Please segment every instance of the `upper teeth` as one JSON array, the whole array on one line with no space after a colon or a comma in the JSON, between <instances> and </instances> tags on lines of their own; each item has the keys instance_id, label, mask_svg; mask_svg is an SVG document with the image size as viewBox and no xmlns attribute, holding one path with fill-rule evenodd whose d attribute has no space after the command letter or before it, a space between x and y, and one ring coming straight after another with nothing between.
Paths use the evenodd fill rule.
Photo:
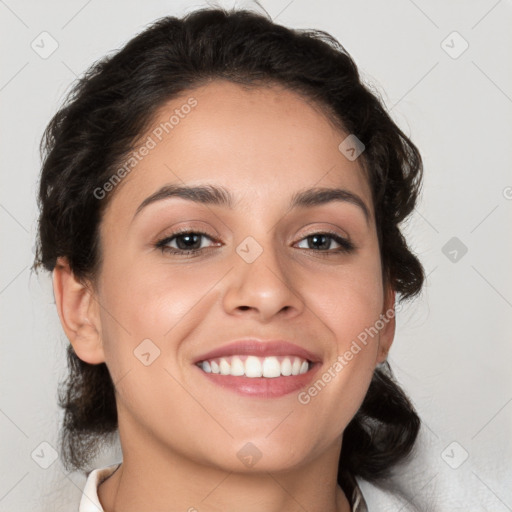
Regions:
<instances>
[{"instance_id":1,"label":"upper teeth","mask_svg":"<svg viewBox=\"0 0 512 512\"><path fill-rule=\"evenodd\" d=\"M200 362L199 367L207 373L211 373L236 376L245 376L251 378L261 377L272 378L281 376L299 375L307 372L310 366L308 360L293 356L272 356L268 357L246 356L237 355L235 356L217 358Z\"/></svg>"}]
</instances>

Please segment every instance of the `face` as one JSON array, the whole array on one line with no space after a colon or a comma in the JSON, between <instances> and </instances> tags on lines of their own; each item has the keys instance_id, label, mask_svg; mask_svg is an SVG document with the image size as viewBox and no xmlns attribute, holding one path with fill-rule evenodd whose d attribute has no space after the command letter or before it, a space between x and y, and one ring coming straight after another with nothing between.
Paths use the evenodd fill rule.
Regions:
<instances>
[{"instance_id":1,"label":"face","mask_svg":"<svg viewBox=\"0 0 512 512\"><path fill-rule=\"evenodd\" d=\"M115 384L121 436L134 452L145 444L194 461L234 471L273 470L297 467L323 455L340 443L342 432L361 404L376 366L393 340L393 318L381 321L395 298L383 289L380 256L370 189L358 159L351 161L337 148L348 135L333 127L321 110L294 93L276 86L247 89L222 80L189 92L161 108L141 142L149 149L116 189L101 223L103 262L91 304L91 323L97 331L97 345L90 340L88 352L77 341L75 349L81 358L106 362ZM178 187L208 187L200 193L171 194ZM153 196L165 186L168 192Z\"/></svg>"}]
</instances>

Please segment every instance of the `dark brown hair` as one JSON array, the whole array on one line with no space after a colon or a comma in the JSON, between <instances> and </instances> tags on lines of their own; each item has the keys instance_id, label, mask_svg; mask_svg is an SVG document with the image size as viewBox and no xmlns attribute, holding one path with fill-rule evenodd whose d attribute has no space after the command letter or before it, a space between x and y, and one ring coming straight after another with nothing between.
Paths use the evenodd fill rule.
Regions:
<instances>
[{"instance_id":1,"label":"dark brown hair","mask_svg":"<svg viewBox=\"0 0 512 512\"><path fill-rule=\"evenodd\" d=\"M129 42L120 51L95 63L73 87L64 105L49 123L41 143L43 161L38 200L40 212L36 257L33 268L52 271L59 256L66 257L75 276L84 282L93 281L101 265L99 230L102 214L113 194L99 200L93 192L108 181L150 123L157 109L171 99L211 80L224 79L249 86L278 84L296 92L322 108L333 122L363 142L365 149L360 158L372 191L384 281L398 293L401 301L412 298L421 290L424 274L421 264L411 252L399 228L400 224L413 210L421 184L422 162L417 148L391 119L379 99L361 79L355 63L340 43L324 31L288 29L254 12L204 8L182 18L164 17ZM363 404L344 432L340 469L372 481L381 479L412 450L421 423L412 405L394 379L386 361L377 368ZM67 352L69 376L60 389L59 404L64 410L61 444L63 461L68 469L86 469L98 449L117 429L117 415L113 383L105 364L92 365L79 360L70 344Z\"/></svg>"}]
</instances>

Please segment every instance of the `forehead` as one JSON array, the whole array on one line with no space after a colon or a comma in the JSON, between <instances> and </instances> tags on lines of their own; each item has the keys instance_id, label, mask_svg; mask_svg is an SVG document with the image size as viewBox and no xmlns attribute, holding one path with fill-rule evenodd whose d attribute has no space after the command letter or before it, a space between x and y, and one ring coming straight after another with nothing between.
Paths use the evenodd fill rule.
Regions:
<instances>
[{"instance_id":1,"label":"forehead","mask_svg":"<svg viewBox=\"0 0 512 512\"><path fill-rule=\"evenodd\" d=\"M154 115L149 129L142 136L134 149L144 146L149 148L118 186L109 208L125 215L134 214L139 204L154 191L166 184L191 185L208 183L230 189L241 207L251 202L272 203L277 207L299 190L317 187L342 187L360 195L372 212L371 195L360 161L349 161L337 147L348 135L335 127L319 106L296 93L277 85L248 87L222 80L218 80L186 92L163 105Z\"/></svg>"}]
</instances>

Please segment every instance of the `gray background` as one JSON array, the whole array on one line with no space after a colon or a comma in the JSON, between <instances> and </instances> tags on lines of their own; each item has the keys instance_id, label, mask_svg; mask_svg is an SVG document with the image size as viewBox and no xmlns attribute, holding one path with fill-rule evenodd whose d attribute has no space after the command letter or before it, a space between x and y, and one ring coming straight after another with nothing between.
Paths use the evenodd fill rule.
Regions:
<instances>
[{"instance_id":1,"label":"gray background","mask_svg":"<svg viewBox=\"0 0 512 512\"><path fill-rule=\"evenodd\" d=\"M275 21L297 28L318 28L330 32L351 52L363 75L383 97L395 120L419 147L425 162L425 179L421 203L404 231L424 264L428 277L423 295L399 312L396 337L389 359L397 375L425 421L416 459L396 475L395 485L405 493L401 503L414 502L421 510L512 511L512 351L511 336L512 288L511 255L512 188L511 157L512 71L510 65L512 6L511 1L333 1L280 0L261 2ZM1 146L0 230L1 385L0 408L1 450L0 511L76 511L85 477L77 473L67 474L59 460L52 461L60 416L56 403L57 382L66 375L64 352L67 342L57 317L49 276L31 274L37 214L35 199L39 167L38 145L44 128L61 103L73 80L95 61L120 46L155 19L168 14L182 14L205 4L201 2L130 1L64 0L49 2L0 0L0 33L3 60L0 68ZM118 461L119 451L100 457L96 466ZM370 510L400 510L374 505L368 489ZM230 8L235 2L223 1L218 4ZM239 7L250 6L252 2L236 2Z\"/></svg>"}]
</instances>

